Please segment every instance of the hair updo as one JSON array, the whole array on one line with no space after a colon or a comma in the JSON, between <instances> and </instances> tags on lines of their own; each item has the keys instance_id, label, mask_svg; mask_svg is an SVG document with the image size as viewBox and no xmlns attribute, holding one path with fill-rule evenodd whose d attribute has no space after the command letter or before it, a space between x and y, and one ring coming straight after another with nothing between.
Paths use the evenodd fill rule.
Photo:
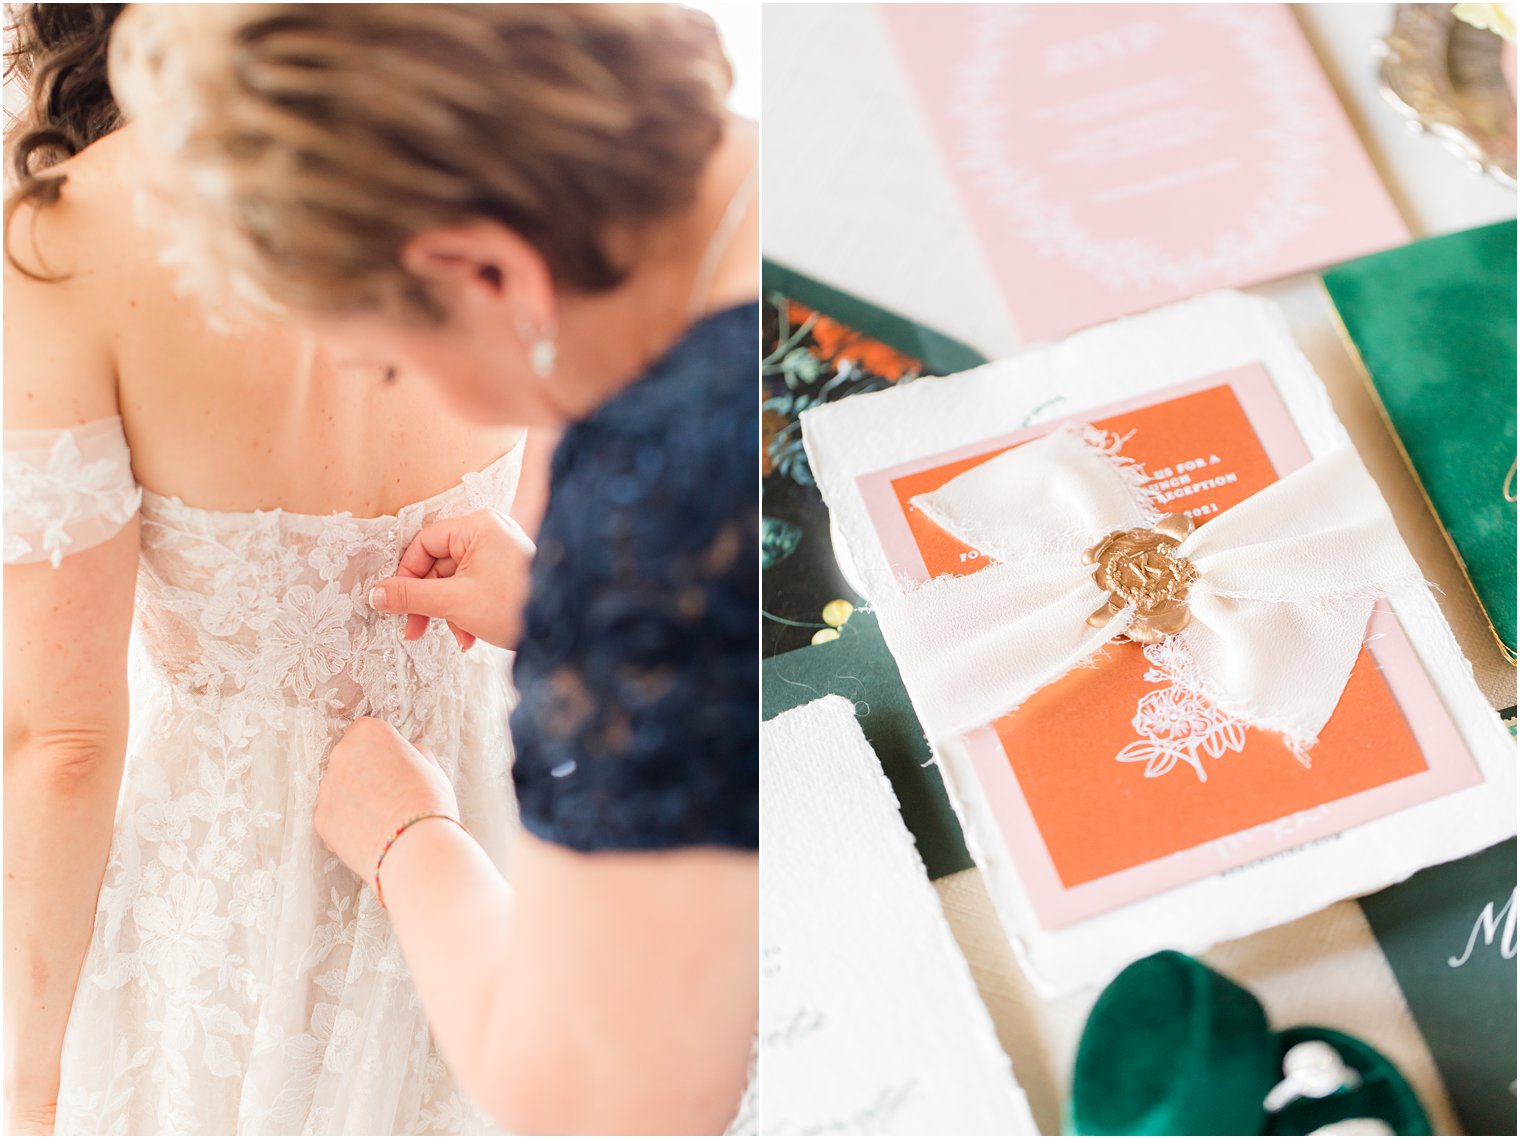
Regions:
<instances>
[{"instance_id":1,"label":"hair updo","mask_svg":"<svg viewBox=\"0 0 1520 1139\"><path fill-rule=\"evenodd\" d=\"M543 256L558 288L590 292L612 289L628 272L608 252L606 238L612 227L641 227L693 203L700 173L722 136L731 74L711 19L676 6L639 4L290 4L270 5L137 5L125 13L111 50L111 78L125 110L141 124L157 154L153 175L171 207L179 261L212 290L318 314L375 311L437 319L442 312L422 282L402 269L401 253L409 238L424 230L486 217L514 229Z\"/></svg>"}]
</instances>

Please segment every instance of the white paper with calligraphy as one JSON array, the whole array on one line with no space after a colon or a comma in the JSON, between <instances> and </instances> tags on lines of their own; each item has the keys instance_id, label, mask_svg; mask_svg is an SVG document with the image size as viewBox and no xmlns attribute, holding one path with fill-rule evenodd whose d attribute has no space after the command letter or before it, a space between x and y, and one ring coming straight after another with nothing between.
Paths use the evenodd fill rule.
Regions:
<instances>
[{"instance_id":1,"label":"white paper with calligraphy","mask_svg":"<svg viewBox=\"0 0 1520 1139\"><path fill-rule=\"evenodd\" d=\"M864 1135L951 1134L1037 1135L1035 1125L901 815L889 783L856 721L854 704L832 695L767 721L762 730L762 891L763 955L760 1099L764 1133Z\"/></svg>"},{"instance_id":2,"label":"white paper with calligraphy","mask_svg":"<svg viewBox=\"0 0 1520 1139\"><path fill-rule=\"evenodd\" d=\"M926 723L954 803L1003 925L1033 980L1047 991L1064 991L1102 983L1135 958L1166 947L1195 952L1401 880L1422 867L1470 854L1514 834L1514 744L1473 681L1470 668L1424 583L1394 572L1386 601L1379 602L1358 668L1366 690L1380 687L1382 715L1402 716L1403 759L1361 747L1357 786L1339 783L1346 763L1302 765L1277 740L1278 764L1251 769L1253 741L1231 717L1192 706L1178 661L1129 657L1147 701L1109 701L1102 755L1080 745L1091 733L1089 706L1039 694L1047 730L1033 749L988 727L962 734L960 712L935 696L923 668L888 637L919 716ZM1252 427L1287 440L1298 457L1270 463L1241 483L1286 485L1289 472L1344 451L1349 442L1325 391L1270 301L1219 292L1090 330L1067 340L954 377L926 380L830 405L803 416L805 440L845 565L867 600L885 609L926 575L884 537L876 488L915 470L970 469L989 455L1065 422L1100 422L1093 409L1128 409L1114 419L1151 415L1181 453L1197 429L1145 410L1172 392L1214 387L1213 377L1249 371L1271 396L1250 413L1247 389L1230 380ZM1222 514L1196 489L1235 481L1234 461L1200 446L1202 469L1162 482L1205 530L1242 508L1244 490ZM1154 819L1145 850L1082 874L1081 862L1100 863L1126 810L1130 819ZM1052 834L1062 803L1087 802L1102 791L1115 814L1074 811L1059 855ZM1258 801L1238 794L1225 830L1218 816L1242 773L1283 794ZM1340 728L1336 748L1349 761L1364 730ZM1379 671L1397 640L1400 676ZM1328 752L1339 718L1333 714L1318 749ZM997 725L1035 714L1036 697ZM1157 817L1147 804L1168 795L1170 813ZM1049 796L1036 804L1030 782L1043 778ZM1082 783L1061 774L1072 763L1083 764ZM963 641L962 630L941 631L951 647Z\"/></svg>"}]
</instances>

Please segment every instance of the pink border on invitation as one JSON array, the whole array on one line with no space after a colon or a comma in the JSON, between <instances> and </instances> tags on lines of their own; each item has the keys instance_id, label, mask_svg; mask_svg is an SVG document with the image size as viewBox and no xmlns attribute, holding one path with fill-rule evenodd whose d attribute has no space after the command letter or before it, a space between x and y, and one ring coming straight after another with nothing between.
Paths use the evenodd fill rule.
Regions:
<instances>
[{"instance_id":1,"label":"pink border on invitation","mask_svg":"<svg viewBox=\"0 0 1520 1139\"><path fill-rule=\"evenodd\" d=\"M1428 765L1425 771L1071 887L1061 883L1036 820L992 725L965 734L963 741L1038 921L1046 929L1058 929L1187 883L1233 870L1313 842L1331 840L1345 830L1482 782L1482 776L1395 614L1379 601L1368 624L1368 646ZM860 476L856 482L891 568L921 583L928 573L892 488L895 479L1039 438L1066 424L1097 421L1227 384L1233 390L1279 478L1308 462L1311 456L1268 374L1260 364L1246 365L1155 392Z\"/></svg>"}]
</instances>

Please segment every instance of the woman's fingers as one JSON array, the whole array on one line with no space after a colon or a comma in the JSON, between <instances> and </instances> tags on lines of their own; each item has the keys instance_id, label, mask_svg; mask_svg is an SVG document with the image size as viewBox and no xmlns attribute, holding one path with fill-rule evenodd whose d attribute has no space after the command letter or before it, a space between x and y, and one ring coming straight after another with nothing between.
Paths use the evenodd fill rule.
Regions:
<instances>
[{"instance_id":1,"label":"woman's fingers","mask_svg":"<svg viewBox=\"0 0 1520 1139\"><path fill-rule=\"evenodd\" d=\"M468 651L481 634L498 646L511 636L510 628L497 629L491 620L481 615L491 608L483 605L483 592L492 596L501 591L497 576L521 574L535 547L517 522L500 511L484 510L458 518L440 519L423 527L409 544L398 565L395 576L372 587L369 602L377 611L406 615L404 638L415 641L426 634L431 618L444 618L462 651ZM476 564L466 568L465 557L474 557Z\"/></svg>"},{"instance_id":2,"label":"woman's fingers","mask_svg":"<svg viewBox=\"0 0 1520 1139\"><path fill-rule=\"evenodd\" d=\"M474 635L464 630L452 621L448 621L448 627L455 637L462 652L468 652L477 639Z\"/></svg>"},{"instance_id":3,"label":"woman's fingers","mask_svg":"<svg viewBox=\"0 0 1520 1139\"><path fill-rule=\"evenodd\" d=\"M372 607L383 612L407 612L407 619L403 635L405 640L414 641L425 635L430 623L430 615L421 612L404 610L393 598L394 591L385 589L386 582L372 588L370 599ZM397 570L397 579L437 579L451 577L457 568L457 560L450 555L437 558L424 572L418 572L422 557L413 557L410 565L406 564L406 557ZM463 652L470 646L465 643L464 637L474 638L469 634L463 633L450 623ZM418 548L418 536L408 551L409 556ZM431 557L424 549L423 557Z\"/></svg>"},{"instance_id":4,"label":"woman's fingers","mask_svg":"<svg viewBox=\"0 0 1520 1139\"><path fill-rule=\"evenodd\" d=\"M521 544L530 550L535 549L535 544L520 523L507 511L497 508L489 508L481 513L493 515L508 532Z\"/></svg>"},{"instance_id":5,"label":"woman's fingers","mask_svg":"<svg viewBox=\"0 0 1520 1139\"><path fill-rule=\"evenodd\" d=\"M408 546L398 565L397 576L426 577L438 562L446 559L454 566L461 559L478 520L472 515L439 519L424 526Z\"/></svg>"},{"instance_id":6,"label":"woman's fingers","mask_svg":"<svg viewBox=\"0 0 1520 1139\"><path fill-rule=\"evenodd\" d=\"M385 612L406 612L407 618L403 635L405 640L414 641L425 635L430 624L430 614L398 608L399 602L393 601L393 595L398 591L385 589L387 583L381 583L371 591L371 604L373 608ZM419 580L435 580L451 577L458 565L452 558L443 558L436 562ZM460 645L462 651L468 651L476 638L450 621L450 627ZM398 567L397 579L419 579L404 567Z\"/></svg>"},{"instance_id":7,"label":"woman's fingers","mask_svg":"<svg viewBox=\"0 0 1520 1139\"><path fill-rule=\"evenodd\" d=\"M426 634L431 623L430 618L424 614L412 613L407 616L403 639L410 641L416 641ZM439 572L440 561L424 576L428 578L435 578L443 576L451 576ZM397 576L409 576L399 572Z\"/></svg>"},{"instance_id":8,"label":"woman's fingers","mask_svg":"<svg viewBox=\"0 0 1520 1139\"><path fill-rule=\"evenodd\" d=\"M428 578L396 577L377 584L371 589L370 604L377 611L416 616L449 618L463 610L468 588L459 578Z\"/></svg>"}]
</instances>

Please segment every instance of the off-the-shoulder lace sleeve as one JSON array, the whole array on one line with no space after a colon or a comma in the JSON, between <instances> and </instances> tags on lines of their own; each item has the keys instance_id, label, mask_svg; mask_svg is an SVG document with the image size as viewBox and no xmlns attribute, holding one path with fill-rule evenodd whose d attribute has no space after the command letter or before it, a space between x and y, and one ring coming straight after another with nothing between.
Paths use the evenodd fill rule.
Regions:
<instances>
[{"instance_id":1,"label":"off-the-shoulder lace sleeve","mask_svg":"<svg viewBox=\"0 0 1520 1139\"><path fill-rule=\"evenodd\" d=\"M66 429L18 430L4 432L3 473L4 564L19 564L48 561L56 568L65 556L91 548L110 539L129 522L140 506L141 492L134 479L121 418L113 417Z\"/></svg>"}]
</instances>

